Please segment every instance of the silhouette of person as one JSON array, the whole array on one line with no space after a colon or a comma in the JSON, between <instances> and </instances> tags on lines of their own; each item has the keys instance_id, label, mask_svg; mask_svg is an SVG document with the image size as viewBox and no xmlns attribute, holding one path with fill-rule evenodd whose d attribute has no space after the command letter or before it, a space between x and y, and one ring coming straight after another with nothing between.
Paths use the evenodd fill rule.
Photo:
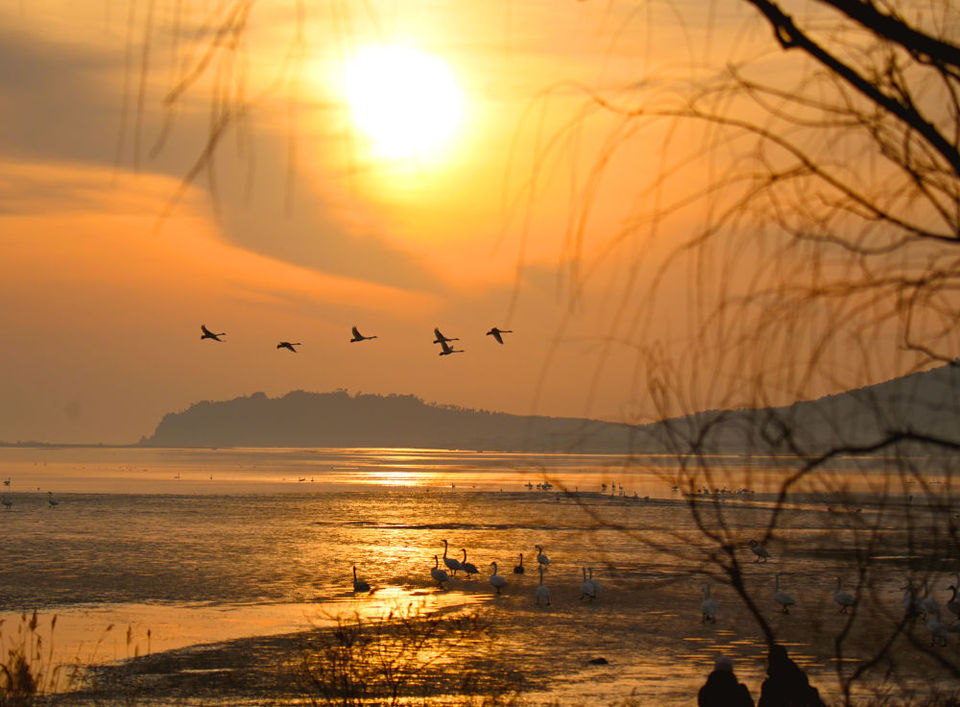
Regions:
<instances>
[{"instance_id":1,"label":"silhouette of person","mask_svg":"<svg viewBox=\"0 0 960 707\"><path fill-rule=\"evenodd\" d=\"M698 694L698 707L754 707L754 702L747 687L738 681L733 671L733 664L730 658L722 656L715 661L714 670L710 674Z\"/></svg>"},{"instance_id":2,"label":"silhouette of person","mask_svg":"<svg viewBox=\"0 0 960 707\"><path fill-rule=\"evenodd\" d=\"M788 657L786 649L778 645L773 645L769 651L767 677L763 682L757 707L825 707L817 689L809 684L807 676L795 662Z\"/></svg>"}]
</instances>

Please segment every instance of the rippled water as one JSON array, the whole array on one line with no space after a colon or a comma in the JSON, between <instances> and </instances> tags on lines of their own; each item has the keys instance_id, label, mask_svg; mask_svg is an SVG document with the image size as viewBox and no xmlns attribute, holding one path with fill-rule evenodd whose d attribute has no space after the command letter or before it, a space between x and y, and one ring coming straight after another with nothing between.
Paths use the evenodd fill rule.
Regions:
<instances>
[{"instance_id":1,"label":"rippled water","mask_svg":"<svg viewBox=\"0 0 960 707\"><path fill-rule=\"evenodd\" d=\"M678 479L667 458L631 460L600 456L467 453L406 450L160 450L154 449L0 449L0 494L12 504L0 513L4 540L0 590L0 613L11 627L18 612L38 610L45 616L58 615L57 641L63 654L104 661L172 647L295 630L358 608L373 615L410 597L426 598L435 606L483 601L503 631L500 639L530 671L550 671L536 694L545 699L608 701L631 694L680 701L691 699L720 652L735 656L738 674L758 696L764 670L765 644L751 619L721 583L713 586L721 608L717 625L701 624L699 610L705 565L691 564L699 546L709 547L695 527L687 498L672 486ZM753 564L745 542L767 523L773 501L767 492L781 473L775 465L746 467L730 458L715 461L731 491L747 484L756 493L724 496L724 519L742 536L747 575L779 635L825 693L832 692L833 582L838 574L852 581L845 537L856 526L823 501L822 489L800 489L784 513L782 540L769 564ZM429 570L447 538L458 559L463 547L482 573L478 581L455 580L448 591L434 591ZM899 555L902 527L887 512L883 532L889 532L890 575L875 582L879 605L899 606L902 568L910 558ZM555 600L549 610L533 606L537 543L551 558L547 579ZM799 602L791 616L778 615L768 597L777 570ZM594 567L604 587L598 603L579 600L582 567ZM862 495L864 506L855 523L871 516L869 484L851 470L843 488ZM494 560L508 581L503 598L493 600L486 576ZM351 566L379 590L371 597L352 596ZM528 573L512 574L522 551ZM597 655L609 659L607 667L586 664ZM133 626L132 645L119 627Z\"/></svg>"}]
</instances>

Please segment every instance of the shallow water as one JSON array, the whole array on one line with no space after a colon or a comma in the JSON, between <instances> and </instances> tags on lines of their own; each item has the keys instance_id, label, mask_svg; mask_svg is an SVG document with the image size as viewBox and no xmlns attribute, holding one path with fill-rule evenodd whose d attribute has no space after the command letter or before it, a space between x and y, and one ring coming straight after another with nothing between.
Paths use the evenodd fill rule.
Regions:
<instances>
[{"instance_id":1,"label":"shallow water","mask_svg":"<svg viewBox=\"0 0 960 707\"><path fill-rule=\"evenodd\" d=\"M172 450L84 448L0 450L0 493L11 505L0 513L5 542L0 580L0 614L7 639L23 611L59 616L54 638L57 660L108 661L190 645L296 631L358 611L371 617L410 601L424 601L426 609L483 602L502 632L499 641L528 669L552 674L531 695L534 699L600 703L632 695L671 702L690 701L720 652L735 656L738 674L758 696L766 649L760 632L726 586L713 584L721 615L716 625L700 623L699 607L709 544L696 529L688 495L701 487L750 488L754 493L703 496L704 522L723 520L741 547L745 578L781 639L825 694L836 694L832 642L839 625L831 599L835 575L853 581L849 552L866 526L884 539L873 551L880 566L872 580L878 606L898 610L905 569L919 550L903 541L904 513L913 513L913 524L926 522L919 506L902 498L894 509L870 506L882 469L866 477L858 467L839 462L825 486L814 482L797 488L784 509L771 563L755 564L745 542L766 527L774 502L770 492L783 472L777 460L714 459L711 474L686 483L664 456L627 460L609 456L504 454L413 450ZM436 590L429 572L446 539L458 560L464 547L481 573L478 581L455 580L443 591ZM550 609L533 607L537 543L551 559L545 580L554 595ZM769 598L777 571L798 601L792 615L780 615ZM582 567L594 567L604 589L597 603L579 600ZM494 560L508 581L502 597L494 598L486 577ZM357 598L351 591L351 566L379 591ZM930 577L936 592L956 566L946 564ZM943 484L938 499L952 504L951 489ZM513 574L522 551L527 573ZM607 657L609 666L587 665L596 656Z\"/></svg>"}]
</instances>

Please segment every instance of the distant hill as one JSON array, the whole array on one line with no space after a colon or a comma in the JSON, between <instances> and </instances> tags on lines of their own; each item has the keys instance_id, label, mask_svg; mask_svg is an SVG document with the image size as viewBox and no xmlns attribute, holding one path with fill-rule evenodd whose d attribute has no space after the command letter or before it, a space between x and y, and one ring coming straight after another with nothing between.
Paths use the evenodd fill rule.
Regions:
<instances>
[{"instance_id":1,"label":"distant hill","mask_svg":"<svg viewBox=\"0 0 960 707\"><path fill-rule=\"evenodd\" d=\"M346 392L316 393L293 391L280 398L269 398L263 392L222 402L201 401L182 412L165 415L152 436L141 440L141 445L193 447L268 446L352 447L404 447L522 451L621 451L629 449L631 426L586 419L524 416L428 404L412 395L351 395Z\"/></svg>"},{"instance_id":2,"label":"distant hill","mask_svg":"<svg viewBox=\"0 0 960 707\"><path fill-rule=\"evenodd\" d=\"M165 415L152 436L141 439L140 445L168 447L295 446L316 447L404 447L561 452L656 453L689 446L696 439L699 449L708 453L786 453L795 445L812 454L838 446L869 446L889 432L906 431L960 442L960 366L949 365L840 394L777 408L707 411L643 426L634 426L588 419L517 415L429 404L411 395L380 395L294 391L275 399L260 393L221 402L201 401L182 412Z\"/></svg>"}]
</instances>

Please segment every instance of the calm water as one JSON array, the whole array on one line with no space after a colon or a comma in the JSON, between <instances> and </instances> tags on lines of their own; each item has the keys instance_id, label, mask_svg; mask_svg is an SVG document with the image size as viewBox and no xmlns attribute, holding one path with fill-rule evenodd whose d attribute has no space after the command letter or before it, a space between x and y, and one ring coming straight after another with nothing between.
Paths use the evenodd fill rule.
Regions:
<instances>
[{"instance_id":1,"label":"calm water","mask_svg":"<svg viewBox=\"0 0 960 707\"><path fill-rule=\"evenodd\" d=\"M0 451L0 493L11 505L0 513L4 541L0 582L0 610L9 634L19 612L38 610L45 618L57 614L56 645L62 659L107 660L187 645L297 630L358 609L370 616L413 599L435 606L483 603L504 629L501 640L534 670L550 668L557 673L539 695L545 699L610 701L634 693L678 702L692 698L719 652L734 656L738 674L758 696L765 666L762 636L725 586L713 585L721 610L717 625L700 623L704 539L698 534L669 458L643 458L627 464L619 457L439 452L416 450L305 450L4 449ZM768 522L772 499L767 493L782 473L775 464L715 459L716 478L700 479L692 487L751 488L752 494L723 496L724 519L742 543L748 581L762 599L771 594L776 571L799 603L791 616L781 616L768 598L761 608L824 693L835 692L831 642L839 624L831 598L836 575L855 580L846 554L866 520L879 515L869 504L876 480L851 467L835 469L828 485L808 485L791 498L770 564L752 564L746 541ZM895 511L885 510L883 557L895 559L873 581L878 606L898 610L909 553L900 553L902 526ZM449 591L437 592L428 572L446 537L458 559L463 547L482 573L478 582L454 581ZM551 557L547 579L555 600L550 610L533 607L536 543ZM604 586L600 602L579 601L582 567L594 567ZM352 565L378 590L372 597L355 598L350 591ZM486 577L494 560L508 580L504 598L494 599ZM512 573L522 551L529 571L520 578ZM587 658L607 656L611 666L586 667ZM849 505L833 507L842 490ZM931 583L941 595L939 574Z\"/></svg>"}]
</instances>

